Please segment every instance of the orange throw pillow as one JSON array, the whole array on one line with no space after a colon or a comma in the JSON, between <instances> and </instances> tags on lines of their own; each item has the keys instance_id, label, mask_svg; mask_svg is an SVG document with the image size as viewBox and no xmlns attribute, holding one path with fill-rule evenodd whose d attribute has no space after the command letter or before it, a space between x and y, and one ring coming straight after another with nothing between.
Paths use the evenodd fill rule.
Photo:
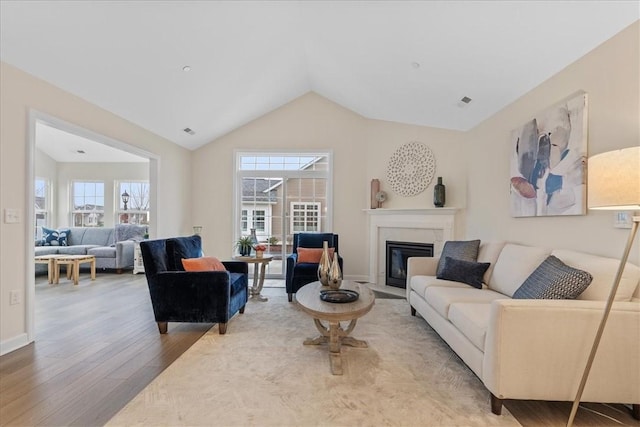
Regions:
<instances>
[{"instance_id":1,"label":"orange throw pillow","mask_svg":"<svg viewBox=\"0 0 640 427\"><path fill-rule=\"evenodd\" d=\"M297 247L297 255L298 253L297 262L300 263L319 263L320 261L323 250L322 248L309 248ZM329 258L333 260L334 248L328 248Z\"/></svg>"},{"instance_id":2,"label":"orange throw pillow","mask_svg":"<svg viewBox=\"0 0 640 427\"><path fill-rule=\"evenodd\" d=\"M220 260L214 257L199 257L201 258L182 259L182 264L186 272L187 271L226 271L225 267Z\"/></svg>"}]
</instances>

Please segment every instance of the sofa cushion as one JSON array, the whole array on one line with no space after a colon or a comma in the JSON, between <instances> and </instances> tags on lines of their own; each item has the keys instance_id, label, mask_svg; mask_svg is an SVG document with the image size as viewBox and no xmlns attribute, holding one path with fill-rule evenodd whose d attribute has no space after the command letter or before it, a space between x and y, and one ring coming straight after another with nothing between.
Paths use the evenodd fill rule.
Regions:
<instances>
[{"instance_id":1,"label":"sofa cushion","mask_svg":"<svg viewBox=\"0 0 640 427\"><path fill-rule=\"evenodd\" d=\"M453 303L449 310L449 319L454 326L474 344L479 350L484 351L485 338L489 321L491 307L491 303Z\"/></svg>"},{"instance_id":2,"label":"sofa cushion","mask_svg":"<svg viewBox=\"0 0 640 427\"><path fill-rule=\"evenodd\" d=\"M70 229L69 245L85 245L108 246L112 245L114 242L113 236L114 228L110 227L75 227Z\"/></svg>"},{"instance_id":3,"label":"sofa cushion","mask_svg":"<svg viewBox=\"0 0 640 427\"><path fill-rule=\"evenodd\" d=\"M544 261L550 253L550 249L526 246L508 243L503 248L496 262L490 282L488 284L489 288L508 296L511 297L514 293L537 267Z\"/></svg>"},{"instance_id":4,"label":"sofa cushion","mask_svg":"<svg viewBox=\"0 0 640 427\"><path fill-rule=\"evenodd\" d=\"M501 241L496 242L481 242L478 253L477 262L485 263L486 262L491 263L484 275L483 282L485 284L491 283L490 282L495 265L500 254L506 243L507 242Z\"/></svg>"},{"instance_id":5,"label":"sofa cushion","mask_svg":"<svg viewBox=\"0 0 640 427\"><path fill-rule=\"evenodd\" d=\"M490 265L490 263L481 263L465 261L452 258L447 256L445 262L441 275L438 275L437 278L452 281L461 282L478 289L482 289L483 279L484 274Z\"/></svg>"},{"instance_id":6,"label":"sofa cushion","mask_svg":"<svg viewBox=\"0 0 640 427\"><path fill-rule=\"evenodd\" d=\"M474 240L470 241L447 241L443 248L438 265L436 276L440 276L444 268L446 257L450 257L456 259L465 261L476 262L480 243L480 240Z\"/></svg>"},{"instance_id":7,"label":"sofa cushion","mask_svg":"<svg viewBox=\"0 0 640 427\"><path fill-rule=\"evenodd\" d=\"M621 260L582 253L580 252L568 250L555 250L551 253L566 264L572 267L587 271L592 275L593 279L589 287L577 298L583 300L607 300L611 288ZM637 287L640 280L640 267L630 263L627 263L624 269L617 292L615 296L615 300L622 301L630 301L633 294Z\"/></svg>"},{"instance_id":8,"label":"sofa cushion","mask_svg":"<svg viewBox=\"0 0 640 427\"><path fill-rule=\"evenodd\" d=\"M69 228L57 229L50 229L43 226L42 229L42 237L41 246L68 246L68 239L70 232Z\"/></svg>"},{"instance_id":9,"label":"sofa cushion","mask_svg":"<svg viewBox=\"0 0 640 427\"><path fill-rule=\"evenodd\" d=\"M60 247L58 253L66 255L84 255L88 254L88 250L98 247L97 245L76 245L73 246Z\"/></svg>"},{"instance_id":10,"label":"sofa cushion","mask_svg":"<svg viewBox=\"0 0 640 427\"><path fill-rule=\"evenodd\" d=\"M57 254L58 252L59 247L55 246L39 246L34 248L35 254L35 256L46 255Z\"/></svg>"},{"instance_id":11,"label":"sofa cushion","mask_svg":"<svg viewBox=\"0 0 640 427\"><path fill-rule=\"evenodd\" d=\"M462 288L446 287L432 286L427 288L425 292L425 297L428 304L445 319L449 319L449 311L451 304L464 302L483 303L487 303L499 299L508 299L503 294L487 289L479 289L471 288L465 284Z\"/></svg>"},{"instance_id":12,"label":"sofa cushion","mask_svg":"<svg viewBox=\"0 0 640 427\"><path fill-rule=\"evenodd\" d=\"M229 273L230 287L230 294L235 295L241 292L248 287L248 279L246 274L240 273L234 273Z\"/></svg>"},{"instance_id":13,"label":"sofa cushion","mask_svg":"<svg viewBox=\"0 0 640 427\"><path fill-rule=\"evenodd\" d=\"M417 293L420 297L425 298L426 289L432 286L448 287L463 288L468 288L467 284L441 279L439 279L434 276L412 276L408 285L413 291Z\"/></svg>"},{"instance_id":14,"label":"sofa cushion","mask_svg":"<svg viewBox=\"0 0 640 427\"><path fill-rule=\"evenodd\" d=\"M588 272L570 267L554 256L550 254L534 271L516 291L513 296L514 299L574 299L582 293L592 281L592 277Z\"/></svg>"},{"instance_id":15,"label":"sofa cushion","mask_svg":"<svg viewBox=\"0 0 640 427\"><path fill-rule=\"evenodd\" d=\"M113 247L108 247L101 246L97 247L93 247L88 249L87 252L88 255L92 255L96 257L97 258L116 258L116 249Z\"/></svg>"}]
</instances>

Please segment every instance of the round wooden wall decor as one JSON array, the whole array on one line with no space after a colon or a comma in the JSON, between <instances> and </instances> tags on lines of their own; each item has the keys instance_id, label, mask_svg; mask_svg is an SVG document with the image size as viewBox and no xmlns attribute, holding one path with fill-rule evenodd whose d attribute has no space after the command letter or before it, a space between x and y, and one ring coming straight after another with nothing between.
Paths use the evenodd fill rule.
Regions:
<instances>
[{"instance_id":1,"label":"round wooden wall decor","mask_svg":"<svg viewBox=\"0 0 640 427\"><path fill-rule=\"evenodd\" d=\"M387 173L387 178L391 187L395 193L407 197L414 196L424 191L430 185L435 173L435 158L429 147L417 141L413 141L403 145L396 150L389 161Z\"/></svg>"}]
</instances>

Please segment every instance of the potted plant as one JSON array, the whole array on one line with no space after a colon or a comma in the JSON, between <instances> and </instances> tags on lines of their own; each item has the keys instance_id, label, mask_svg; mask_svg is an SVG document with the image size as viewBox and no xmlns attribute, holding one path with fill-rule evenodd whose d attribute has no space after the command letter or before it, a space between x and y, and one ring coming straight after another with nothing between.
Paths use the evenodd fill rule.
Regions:
<instances>
[{"instance_id":1,"label":"potted plant","mask_svg":"<svg viewBox=\"0 0 640 427\"><path fill-rule=\"evenodd\" d=\"M239 252L241 256L249 256L251 252L253 242L251 236L242 236L236 241L235 245Z\"/></svg>"}]
</instances>

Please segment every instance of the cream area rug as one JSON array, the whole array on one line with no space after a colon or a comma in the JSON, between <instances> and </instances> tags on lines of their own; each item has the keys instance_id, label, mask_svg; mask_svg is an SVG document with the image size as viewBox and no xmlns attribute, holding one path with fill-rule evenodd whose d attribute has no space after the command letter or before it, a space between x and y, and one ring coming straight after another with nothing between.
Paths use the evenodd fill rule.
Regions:
<instances>
[{"instance_id":1,"label":"cream area rug","mask_svg":"<svg viewBox=\"0 0 640 427\"><path fill-rule=\"evenodd\" d=\"M420 317L412 317L406 300L378 299L370 312L358 321L352 335L368 342L369 348L342 347L343 376L331 375L327 345L303 346L303 339L319 335L310 317L299 309L295 302L289 303L284 294L269 297L268 303L249 301L244 314L237 315L230 321L226 335L219 335L216 325L123 408L107 425L112 426L467 426L520 426L505 407L499 417L490 412L489 393L479 380Z\"/></svg>"}]
</instances>

